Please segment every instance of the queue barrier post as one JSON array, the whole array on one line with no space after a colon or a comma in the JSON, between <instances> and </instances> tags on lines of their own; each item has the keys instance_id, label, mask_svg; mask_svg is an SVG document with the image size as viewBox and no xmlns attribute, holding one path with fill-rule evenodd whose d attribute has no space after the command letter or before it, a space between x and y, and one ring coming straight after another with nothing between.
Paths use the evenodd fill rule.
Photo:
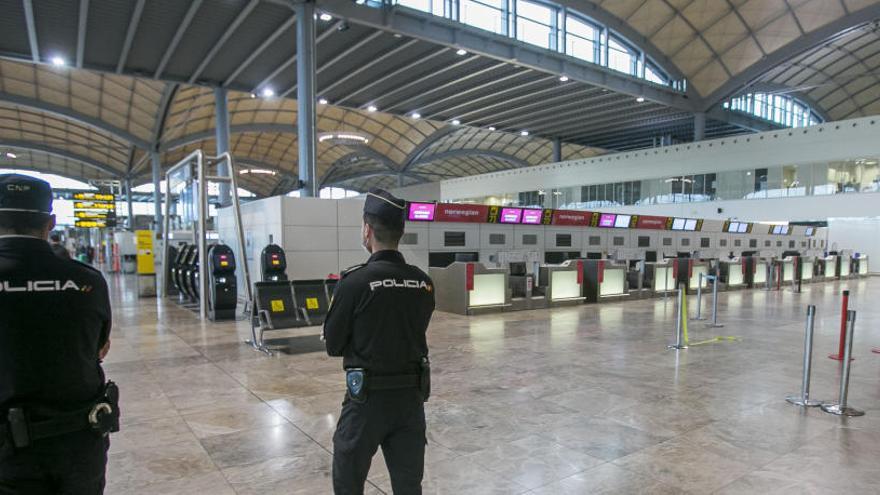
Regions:
<instances>
[{"instance_id":1,"label":"queue barrier post","mask_svg":"<svg viewBox=\"0 0 880 495\"><path fill-rule=\"evenodd\" d=\"M847 324L845 352L843 359L838 401L835 403L825 403L821 405L822 410L831 414L852 417L865 415L864 411L859 410L849 406L847 401L848 397L848 389L851 367L851 357L853 342L853 338L856 315L856 311L850 310L847 313Z\"/></svg>"},{"instance_id":2,"label":"queue barrier post","mask_svg":"<svg viewBox=\"0 0 880 495\"><path fill-rule=\"evenodd\" d=\"M686 319L686 315L683 314L685 293L679 285L677 290L676 319L676 332L675 343L667 346L667 349L674 349L676 350L687 349L684 334L684 326Z\"/></svg>"},{"instance_id":3,"label":"queue barrier post","mask_svg":"<svg viewBox=\"0 0 880 495\"><path fill-rule=\"evenodd\" d=\"M786 398L787 402L803 407L814 407L822 405L822 401L810 399L810 384L813 342L816 305L809 305L807 309L807 314L804 344L803 373L801 392L800 395L790 396Z\"/></svg>"},{"instance_id":4,"label":"queue barrier post","mask_svg":"<svg viewBox=\"0 0 880 495\"><path fill-rule=\"evenodd\" d=\"M701 316L702 300L702 283L704 275L701 271L698 275L697 298L696 307L696 316L692 319L699 321L707 319Z\"/></svg>"},{"instance_id":5,"label":"queue barrier post","mask_svg":"<svg viewBox=\"0 0 880 495\"><path fill-rule=\"evenodd\" d=\"M723 324L719 324L717 320L718 315L718 311L717 307L718 303L718 277L713 275L706 275L707 280L712 282L713 286L712 316L712 322L706 325L710 327L719 328L724 326Z\"/></svg>"},{"instance_id":6,"label":"queue barrier post","mask_svg":"<svg viewBox=\"0 0 880 495\"><path fill-rule=\"evenodd\" d=\"M842 360L845 348L845 344L847 321L848 308L849 290L844 290L843 292L840 331L838 353L829 355L828 358L835 360Z\"/></svg>"}]
</instances>

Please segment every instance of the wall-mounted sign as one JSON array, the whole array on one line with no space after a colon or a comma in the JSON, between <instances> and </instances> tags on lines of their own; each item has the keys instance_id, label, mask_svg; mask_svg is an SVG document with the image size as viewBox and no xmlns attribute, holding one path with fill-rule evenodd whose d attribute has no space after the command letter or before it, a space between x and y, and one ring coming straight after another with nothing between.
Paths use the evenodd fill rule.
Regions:
<instances>
[{"instance_id":1,"label":"wall-mounted sign","mask_svg":"<svg viewBox=\"0 0 880 495\"><path fill-rule=\"evenodd\" d=\"M569 226L589 226L592 219L592 213L585 211L559 210L553 210L551 223L552 225Z\"/></svg>"},{"instance_id":2,"label":"wall-mounted sign","mask_svg":"<svg viewBox=\"0 0 880 495\"><path fill-rule=\"evenodd\" d=\"M441 203L436 206L434 222L452 222L481 223L486 222L488 217L489 206L485 205L459 204L447 203Z\"/></svg>"},{"instance_id":3,"label":"wall-mounted sign","mask_svg":"<svg viewBox=\"0 0 880 495\"><path fill-rule=\"evenodd\" d=\"M643 229L649 229L664 230L666 229L667 217L653 216L649 216L641 215L636 217L636 228Z\"/></svg>"}]
</instances>

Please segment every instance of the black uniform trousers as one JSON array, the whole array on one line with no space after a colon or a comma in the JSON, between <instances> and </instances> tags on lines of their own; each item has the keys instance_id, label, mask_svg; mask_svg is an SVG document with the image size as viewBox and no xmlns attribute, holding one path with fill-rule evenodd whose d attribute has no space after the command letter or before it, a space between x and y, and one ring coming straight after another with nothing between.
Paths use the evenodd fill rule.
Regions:
<instances>
[{"instance_id":1,"label":"black uniform trousers","mask_svg":"<svg viewBox=\"0 0 880 495\"><path fill-rule=\"evenodd\" d=\"M381 445L395 495L417 495L422 493L421 488L426 440L426 427L422 395L417 388L406 389L370 391L366 403L355 402L346 397L333 439L334 444L333 477L334 492L338 495L362 495L373 456Z\"/></svg>"},{"instance_id":2,"label":"black uniform trousers","mask_svg":"<svg viewBox=\"0 0 880 495\"><path fill-rule=\"evenodd\" d=\"M0 495L99 495L103 493L105 482L105 472L109 442L108 437L100 437L90 431L83 431L39 440L28 447L17 451L10 457L0 462Z\"/></svg>"}]
</instances>

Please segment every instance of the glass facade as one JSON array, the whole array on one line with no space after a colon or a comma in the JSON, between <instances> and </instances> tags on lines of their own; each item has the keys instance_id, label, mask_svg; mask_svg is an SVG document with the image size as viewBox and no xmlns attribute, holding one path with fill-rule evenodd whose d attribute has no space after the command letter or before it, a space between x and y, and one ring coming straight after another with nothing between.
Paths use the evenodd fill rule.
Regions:
<instances>
[{"instance_id":1,"label":"glass facade","mask_svg":"<svg viewBox=\"0 0 880 495\"><path fill-rule=\"evenodd\" d=\"M362 0L357 2L374 7L380 7L391 4L429 13L564 54L681 91L686 90L686 80L673 80L631 43L611 31L605 26L585 16L553 3L539 0Z\"/></svg>"},{"instance_id":2,"label":"glass facade","mask_svg":"<svg viewBox=\"0 0 880 495\"><path fill-rule=\"evenodd\" d=\"M795 98L783 95L760 93L750 93L730 99L722 104L725 109L747 113L787 127L804 127L824 122L808 105Z\"/></svg>"},{"instance_id":3,"label":"glass facade","mask_svg":"<svg viewBox=\"0 0 880 495\"><path fill-rule=\"evenodd\" d=\"M853 160L801 164L727 172L703 173L663 178L578 186L554 189L526 191L470 199L466 201L487 204L564 209L581 209L588 210L628 205L647 205L728 200L759 199L857 193L880 192L880 158L866 158Z\"/></svg>"}]
</instances>

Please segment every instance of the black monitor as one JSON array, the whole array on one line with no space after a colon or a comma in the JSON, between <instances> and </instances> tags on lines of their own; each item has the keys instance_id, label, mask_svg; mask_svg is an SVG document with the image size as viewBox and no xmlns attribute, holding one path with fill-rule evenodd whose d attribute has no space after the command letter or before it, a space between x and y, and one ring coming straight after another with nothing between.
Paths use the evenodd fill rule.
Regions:
<instances>
[{"instance_id":1,"label":"black monitor","mask_svg":"<svg viewBox=\"0 0 880 495\"><path fill-rule=\"evenodd\" d=\"M526 262L511 262L509 264L510 276L524 276L527 274L526 267Z\"/></svg>"},{"instance_id":2,"label":"black monitor","mask_svg":"<svg viewBox=\"0 0 880 495\"><path fill-rule=\"evenodd\" d=\"M656 262L657 260L657 252L655 251L646 251L645 254L645 261L648 262Z\"/></svg>"}]
</instances>

